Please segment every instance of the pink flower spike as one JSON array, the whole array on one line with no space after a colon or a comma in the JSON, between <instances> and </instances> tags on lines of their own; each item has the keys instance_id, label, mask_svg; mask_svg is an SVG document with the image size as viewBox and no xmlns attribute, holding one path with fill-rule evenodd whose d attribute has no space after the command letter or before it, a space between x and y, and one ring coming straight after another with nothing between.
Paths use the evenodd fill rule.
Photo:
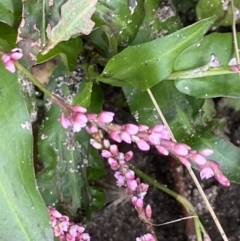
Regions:
<instances>
[{"instance_id":1,"label":"pink flower spike","mask_svg":"<svg viewBox=\"0 0 240 241\"><path fill-rule=\"evenodd\" d=\"M188 154L188 150L184 145L180 144L176 144L172 147L171 151L176 155L185 156Z\"/></svg>"},{"instance_id":2,"label":"pink flower spike","mask_svg":"<svg viewBox=\"0 0 240 241\"><path fill-rule=\"evenodd\" d=\"M206 159L202 156L199 154L195 154L190 157L192 161L194 161L196 164L200 165L204 165L206 163Z\"/></svg>"},{"instance_id":3,"label":"pink flower spike","mask_svg":"<svg viewBox=\"0 0 240 241\"><path fill-rule=\"evenodd\" d=\"M149 144L144 140L142 139L140 139L136 141L136 143L139 149L143 151L148 151L150 148Z\"/></svg>"},{"instance_id":4,"label":"pink flower spike","mask_svg":"<svg viewBox=\"0 0 240 241\"><path fill-rule=\"evenodd\" d=\"M152 216L152 209L150 205L147 205L145 209L146 216L150 219Z\"/></svg>"},{"instance_id":5,"label":"pink flower spike","mask_svg":"<svg viewBox=\"0 0 240 241\"><path fill-rule=\"evenodd\" d=\"M125 125L124 126L124 130L130 134L131 135L136 135L138 133L139 129L140 128L136 125L132 124L127 124Z\"/></svg>"},{"instance_id":6,"label":"pink flower spike","mask_svg":"<svg viewBox=\"0 0 240 241\"><path fill-rule=\"evenodd\" d=\"M132 151L128 151L127 154L126 152L124 156L125 160L126 161L130 161L131 160L133 156L133 152Z\"/></svg>"},{"instance_id":7,"label":"pink flower spike","mask_svg":"<svg viewBox=\"0 0 240 241\"><path fill-rule=\"evenodd\" d=\"M131 137L128 132L124 131L123 130L120 134L122 140L127 143L130 144L131 144L132 140L131 141Z\"/></svg>"},{"instance_id":8,"label":"pink flower spike","mask_svg":"<svg viewBox=\"0 0 240 241\"><path fill-rule=\"evenodd\" d=\"M72 125L69 119L69 118L66 117L64 113L62 113L60 117L60 122L64 129L65 128L66 129Z\"/></svg>"},{"instance_id":9,"label":"pink flower spike","mask_svg":"<svg viewBox=\"0 0 240 241\"><path fill-rule=\"evenodd\" d=\"M213 154L213 150L209 149L204 149L200 151L199 150L199 154L203 156L209 156Z\"/></svg>"},{"instance_id":10,"label":"pink flower spike","mask_svg":"<svg viewBox=\"0 0 240 241\"><path fill-rule=\"evenodd\" d=\"M105 111L104 111L100 113L97 118L98 118L98 121L105 123L109 123L113 121L113 119L114 113Z\"/></svg>"},{"instance_id":11,"label":"pink flower spike","mask_svg":"<svg viewBox=\"0 0 240 241\"><path fill-rule=\"evenodd\" d=\"M213 168L207 167L205 167L201 170L200 175L201 179L203 180L204 179L208 179L212 177L213 175L214 177L214 173L212 169Z\"/></svg>"}]
</instances>

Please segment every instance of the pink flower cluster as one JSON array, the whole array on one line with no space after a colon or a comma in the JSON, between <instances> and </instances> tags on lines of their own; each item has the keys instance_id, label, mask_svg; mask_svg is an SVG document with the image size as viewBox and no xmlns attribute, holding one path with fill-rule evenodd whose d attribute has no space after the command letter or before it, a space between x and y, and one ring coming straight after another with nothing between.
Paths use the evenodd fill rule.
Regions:
<instances>
[{"instance_id":1,"label":"pink flower cluster","mask_svg":"<svg viewBox=\"0 0 240 241\"><path fill-rule=\"evenodd\" d=\"M90 241L90 237L88 233L84 233L85 228L81 226L75 224L71 222L69 222L69 217L62 214L52 207L48 207L48 211L50 216L51 225L53 230L54 236L59 238L60 241Z\"/></svg>"},{"instance_id":2,"label":"pink flower cluster","mask_svg":"<svg viewBox=\"0 0 240 241\"><path fill-rule=\"evenodd\" d=\"M191 166L192 163L200 168L201 172L201 178L205 178L207 179L213 176L222 184L226 186L230 185L229 180L221 173L219 165L211 164L215 162L205 159L213 154L213 150L205 149L198 152L192 149L187 145L183 143L177 143L171 140L171 135L164 125L156 125L151 128L145 125L126 124L122 126L110 123L113 121L114 113L105 111L99 114L88 114L85 108L78 106L72 106L69 115L63 114L61 116L60 121L64 128L72 127L74 132L78 132L85 127L89 134L93 136L97 133L99 129L103 129L109 134L110 138L119 143L123 141L127 143L135 143L141 151L148 151L153 145L161 155L172 155L177 158L178 158L181 163L186 166ZM91 143L96 149L103 149L103 144L95 138L95 140ZM112 168L118 165L112 156L107 159ZM107 156L114 155L114 150L105 150L105 157Z\"/></svg>"},{"instance_id":3,"label":"pink flower cluster","mask_svg":"<svg viewBox=\"0 0 240 241\"><path fill-rule=\"evenodd\" d=\"M15 66L14 61L18 60L23 56L22 51L21 49L17 48L13 49L12 49L10 53L4 54L2 56L2 61L6 69L12 73L14 73L16 70Z\"/></svg>"}]
</instances>

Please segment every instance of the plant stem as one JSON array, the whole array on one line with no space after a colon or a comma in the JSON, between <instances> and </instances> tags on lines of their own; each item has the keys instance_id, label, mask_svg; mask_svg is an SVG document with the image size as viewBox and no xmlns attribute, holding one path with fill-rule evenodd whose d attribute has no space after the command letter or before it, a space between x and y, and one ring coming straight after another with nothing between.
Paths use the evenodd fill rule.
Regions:
<instances>
[{"instance_id":1,"label":"plant stem","mask_svg":"<svg viewBox=\"0 0 240 241\"><path fill-rule=\"evenodd\" d=\"M203 190L192 169L192 168L187 166L187 169L192 178L194 182L208 209L219 231L224 241L228 241L228 240L224 231L219 221L210 204ZM153 104L157 111L164 124L167 123L167 122L155 99L150 89L147 90L147 91L153 103ZM172 140L176 142L177 142L171 130L170 129L169 125L166 125L167 129L168 129L172 136Z\"/></svg>"},{"instance_id":2,"label":"plant stem","mask_svg":"<svg viewBox=\"0 0 240 241\"><path fill-rule=\"evenodd\" d=\"M232 17L232 29L234 42L235 52L238 66L240 63L239 51L238 44L236 30L236 23L234 13L234 0L231 0Z\"/></svg>"},{"instance_id":3,"label":"plant stem","mask_svg":"<svg viewBox=\"0 0 240 241\"><path fill-rule=\"evenodd\" d=\"M28 70L17 61L15 61L15 65L17 69L23 73L29 80L49 97L51 101L59 105L63 110L63 111L67 111L68 108L69 110L69 105L63 100L50 92L47 88L36 79Z\"/></svg>"}]
</instances>

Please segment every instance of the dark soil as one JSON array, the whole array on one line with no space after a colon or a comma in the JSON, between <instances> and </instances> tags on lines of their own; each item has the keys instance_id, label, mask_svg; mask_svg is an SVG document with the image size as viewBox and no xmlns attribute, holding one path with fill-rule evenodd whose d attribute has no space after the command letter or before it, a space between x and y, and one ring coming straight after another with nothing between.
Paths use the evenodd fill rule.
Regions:
<instances>
[{"instance_id":1,"label":"dark soil","mask_svg":"<svg viewBox=\"0 0 240 241\"><path fill-rule=\"evenodd\" d=\"M108 201L106 206L92 216L92 221L87 226L87 231L90 233L92 241L131 241L148 232L143 222L139 220L138 215L131 203L130 199L124 195L124 191L116 187L113 175L110 169L103 183L110 183L110 186L103 185L105 190ZM167 194L160 191L151 186L145 200L145 204L151 204L153 211L152 223L156 224L155 231L158 241L183 241L196 240L187 227L189 221L184 220L170 224L159 226L157 225L183 218L184 216L184 209L178 202ZM240 240L240 203L239 194L240 188L238 184L232 183L229 188L223 187L212 179L205 181L201 181L204 190L225 231L229 241L236 241ZM131 147L124 145L120 147L124 150L133 148L135 156L133 164L159 182L171 189L177 191L176 174L173 167L177 165L173 160L164 159L153 150L146 153L141 152L133 146ZM183 171L180 182L181 186L185 187L185 196L194 206L199 216L211 239L206 240L219 241L223 240L213 221L187 171ZM120 91L116 88L107 89L105 85L104 89L106 101L105 109L116 112L115 121L119 123L135 122L127 108L128 107L119 108L115 106L116 101L121 95ZM238 125L240 118L240 112L235 112L227 108L221 113L221 117L225 115L227 119L230 140L235 144L239 144L240 136L240 131ZM199 176L198 171L195 175Z\"/></svg>"}]
</instances>

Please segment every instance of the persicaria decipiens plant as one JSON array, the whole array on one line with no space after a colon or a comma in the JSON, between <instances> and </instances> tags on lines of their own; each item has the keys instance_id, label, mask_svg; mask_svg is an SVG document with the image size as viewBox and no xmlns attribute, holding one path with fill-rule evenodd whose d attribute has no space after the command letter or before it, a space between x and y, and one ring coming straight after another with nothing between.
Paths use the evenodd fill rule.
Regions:
<instances>
[{"instance_id":1,"label":"persicaria decipiens plant","mask_svg":"<svg viewBox=\"0 0 240 241\"><path fill-rule=\"evenodd\" d=\"M213 150L205 149L199 151L193 150L187 145L183 143L178 143L172 140L171 134L165 126L161 124L156 125L152 127L140 124L130 124L118 125L113 123L114 113L105 111L98 114L92 113L88 113L86 108L76 105L70 106L62 100L55 96L52 100L56 102L63 110L59 120L63 128L72 128L72 132L79 132L84 128L91 137L90 144L96 149L100 151L102 157L106 159L114 173L117 187L126 187L126 194L131 196L132 203L138 213L139 217L148 227L151 232L136 238L136 241L152 241L156 240L154 236L153 226L151 221L152 213L152 209L150 205L144 205L144 198L148 191L149 185L143 182L137 177L129 164L133 156L133 152L129 151L125 153L119 151L117 145L111 143L109 139L118 143L125 142L129 144L135 143L141 151L148 151L152 147L156 148L159 154L166 156L170 155L174 157L187 167L192 165L197 166L200 170L200 175L201 179L207 179L213 177L220 183L225 186L229 186L230 182L221 172L219 164L207 158L213 154ZM90 240L90 236L84 232L84 228L70 221L68 217L60 213L52 207L48 207L48 210L54 235L62 241L86 241ZM15 72L15 67L14 62L23 56L20 49L14 49L8 54L2 55L2 61L8 71ZM105 132L110 136L108 140L105 136Z\"/></svg>"}]
</instances>

